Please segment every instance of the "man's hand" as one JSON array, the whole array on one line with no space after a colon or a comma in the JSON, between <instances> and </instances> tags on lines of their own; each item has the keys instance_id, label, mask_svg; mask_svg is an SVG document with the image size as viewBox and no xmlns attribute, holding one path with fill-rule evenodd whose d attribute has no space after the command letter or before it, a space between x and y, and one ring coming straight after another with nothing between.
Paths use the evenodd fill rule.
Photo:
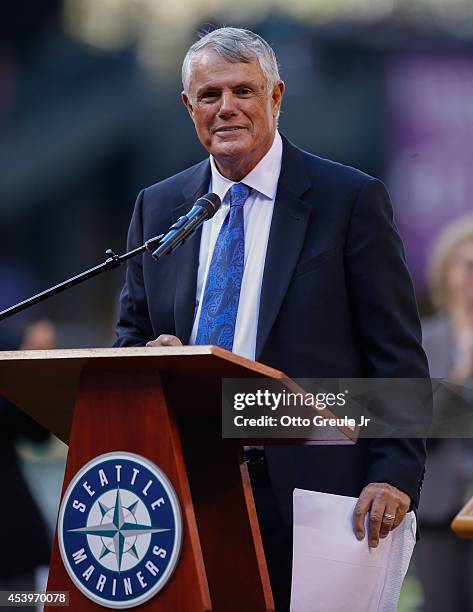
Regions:
<instances>
[{"instance_id":1,"label":"man's hand","mask_svg":"<svg viewBox=\"0 0 473 612\"><path fill-rule=\"evenodd\" d=\"M147 342L146 347L161 347L178 346L182 346L182 343L179 338L173 335L167 334L161 334L157 339Z\"/></svg>"},{"instance_id":2,"label":"man's hand","mask_svg":"<svg viewBox=\"0 0 473 612\"><path fill-rule=\"evenodd\" d=\"M365 518L369 511L368 540L369 547L376 547L379 542L379 538L385 538L391 530L395 528L400 524L409 508L411 500L408 495L395 487L385 483L369 483L362 491L355 508L353 518L355 534L358 540L362 540L365 536Z\"/></svg>"}]
</instances>

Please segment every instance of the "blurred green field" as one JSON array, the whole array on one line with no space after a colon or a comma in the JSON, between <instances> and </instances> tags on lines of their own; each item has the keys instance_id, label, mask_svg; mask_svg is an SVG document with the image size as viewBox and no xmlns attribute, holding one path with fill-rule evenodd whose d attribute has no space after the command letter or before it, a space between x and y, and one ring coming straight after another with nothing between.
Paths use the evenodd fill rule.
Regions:
<instances>
[{"instance_id":1,"label":"blurred green field","mask_svg":"<svg viewBox=\"0 0 473 612\"><path fill-rule=\"evenodd\" d=\"M423 599L421 587L419 581L412 571L410 570L404 582L398 607L398 612L421 612L423 609Z\"/></svg>"}]
</instances>

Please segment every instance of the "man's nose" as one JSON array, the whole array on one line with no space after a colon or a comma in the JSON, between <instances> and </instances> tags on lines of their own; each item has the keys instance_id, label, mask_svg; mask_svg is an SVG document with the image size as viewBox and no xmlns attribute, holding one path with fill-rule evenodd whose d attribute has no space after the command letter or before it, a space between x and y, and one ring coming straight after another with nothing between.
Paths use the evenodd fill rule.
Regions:
<instances>
[{"instance_id":1,"label":"man's nose","mask_svg":"<svg viewBox=\"0 0 473 612\"><path fill-rule=\"evenodd\" d=\"M236 114L237 108L236 103L236 99L232 92L223 92L221 96L221 101L220 105L219 114L221 117L230 116Z\"/></svg>"}]
</instances>

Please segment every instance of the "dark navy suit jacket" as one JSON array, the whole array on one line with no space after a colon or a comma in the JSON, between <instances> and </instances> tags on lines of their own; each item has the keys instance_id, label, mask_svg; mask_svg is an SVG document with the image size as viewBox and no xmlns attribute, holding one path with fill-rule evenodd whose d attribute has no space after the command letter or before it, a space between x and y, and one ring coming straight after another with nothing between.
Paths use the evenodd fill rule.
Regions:
<instances>
[{"instance_id":1,"label":"dark navy suit jacket","mask_svg":"<svg viewBox=\"0 0 473 612\"><path fill-rule=\"evenodd\" d=\"M428 377L428 366L421 345L421 333L412 283L405 264L402 243L394 225L392 210L386 190L381 182L355 169L304 152L283 138L283 158L265 262L256 345L256 360L282 370L292 377ZM354 446L273 446L266 449L271 478L285 517L290 521L293 487L357 496L367 482L387 482L406 492L416 506L424 468L425 446L423 440L361 440ZM190 337L194 315L200 236L200 231L173 254L156 264L149 255L129 261L125 286L122 292L116 346L140 346L164 333L177 335L185 345ZM146 239L164 232L181 215L186 213L198 197L206 193L210 183L210 163L206 160L142 191L138 196L129 232L129 249L141 245ZM418 417L424 421L430 417L424 413Z\"/></svg>"}]
</instances>

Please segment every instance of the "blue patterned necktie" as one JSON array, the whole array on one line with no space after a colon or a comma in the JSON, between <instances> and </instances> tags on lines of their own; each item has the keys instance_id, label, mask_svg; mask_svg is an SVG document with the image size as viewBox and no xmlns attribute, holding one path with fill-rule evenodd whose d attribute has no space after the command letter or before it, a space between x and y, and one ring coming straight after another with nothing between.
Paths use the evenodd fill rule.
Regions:
<instances>
[{"instance_id":1,"label":"blue patterned necktie","mask_svg":"<svg viewBox=\"0 0 473 612\"><path fill-rule=\"evenodd\" d=\"M234 336L244 265L244 215L243 206L250 192L250 188L242 183L232 185L230 192L230 210L225 219L216 241L207 277L196 339L196 345L216 345L231 351L233 346Z\"/></svg>"}]
</instances>

